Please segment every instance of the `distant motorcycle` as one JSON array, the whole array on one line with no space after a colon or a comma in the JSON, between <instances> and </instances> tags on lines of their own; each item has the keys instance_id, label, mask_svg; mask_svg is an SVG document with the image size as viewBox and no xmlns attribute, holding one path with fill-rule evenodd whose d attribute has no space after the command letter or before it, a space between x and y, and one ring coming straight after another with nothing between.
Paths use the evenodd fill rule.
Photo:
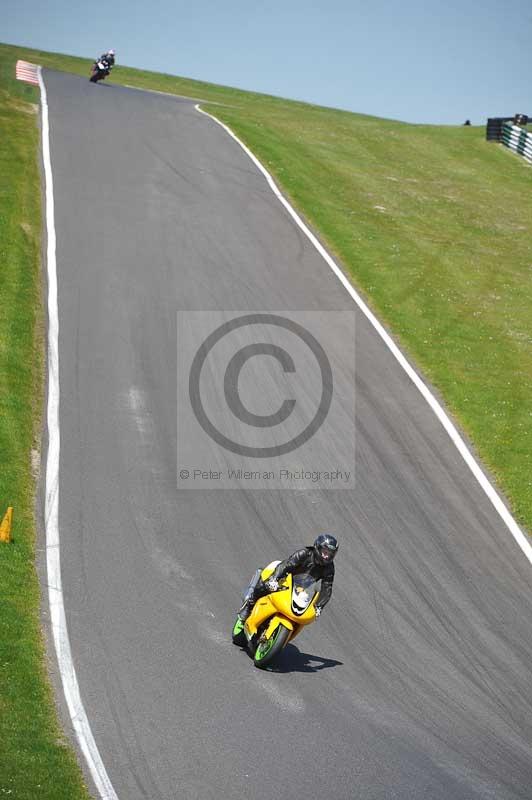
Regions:
<instances>
[{"instance_id":1,"label":"distant motorcycle","mask_svg":"<svg viewBox=\"0 0 532 800\"><path fill-rule=\"evenodd\" d=\"M102 59L93 63L90 78L90 82L96 83L101 80L105 79L109 75L111 71L111 65L106 61Z\"/></svg>"}]
</instances>

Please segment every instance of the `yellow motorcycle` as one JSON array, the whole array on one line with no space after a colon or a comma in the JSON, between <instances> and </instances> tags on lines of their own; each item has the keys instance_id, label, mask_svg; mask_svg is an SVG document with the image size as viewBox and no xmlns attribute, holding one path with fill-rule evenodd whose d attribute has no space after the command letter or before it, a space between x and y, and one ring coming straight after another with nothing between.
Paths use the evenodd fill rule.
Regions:
<instances>
[{"instance_id":1,"label":"yellow motorcycle","mask_svg":"<svg viewBox=\"0 0 532 800\"><path fill-rule=\"evenodd\" d=\"M235 645L248 648L256 667L265 668L275 659L288 643L294 639L303 627L311 623L316 619L315 606L319 593L319 582L306 572L301 574L290 574L280 582L277 590L257 600L251 613L244 624L238 615L232 631L232 640ZM249 597L259 579L266 581L273 573L280 561L274 561L261 571L257 570L245 594L245 598Z\"/></svg>"}]
</instances>

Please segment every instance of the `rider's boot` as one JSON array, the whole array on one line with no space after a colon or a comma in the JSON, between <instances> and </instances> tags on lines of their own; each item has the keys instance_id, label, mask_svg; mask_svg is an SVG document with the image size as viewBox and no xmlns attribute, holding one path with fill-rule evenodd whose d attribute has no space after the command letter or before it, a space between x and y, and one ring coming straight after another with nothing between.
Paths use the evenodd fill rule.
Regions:
<instances>
[{"instance_id":1,"label":"rider's boot","mask_svg":"<svg viewBox=\"0 0 532 800\"><path fill-rule=\"evenodd\" d=\"M243 624L247 620L250 615L254 605L254 598L246 599L244 603L238 612L238 615Z\"/></svg>"},{"instance_id":2,"label":"rider's boot","mask_svg":"<svg viewBox=\"0 0 532 800\"><path fill-rule=\"evenodd\" d=\"M255 586L251 587L244 599L244 603L238 613L238 615L242 621L244 623L250 615L257 600L268 594L270 590L263 581L259 580Z\"/></svg>"}]
</instances>

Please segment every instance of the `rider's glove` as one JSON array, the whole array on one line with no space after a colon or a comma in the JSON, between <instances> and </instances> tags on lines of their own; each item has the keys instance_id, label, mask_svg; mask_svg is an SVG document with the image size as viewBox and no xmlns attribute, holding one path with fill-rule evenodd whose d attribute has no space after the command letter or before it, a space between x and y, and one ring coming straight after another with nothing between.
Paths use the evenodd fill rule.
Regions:
<instances>
[{"instance_id":1,"label":"rider's glove","mask_svg":"<svg viewBox=\"0 0 532 800\"><path fill-rule=\"evenodd\" d=\"M315 608L315 612L316 620L321 615L322 609L318 606L316 607Z\"/></svg>"},{"instance_id":2,"label":"rider's glove","mask_svg":"<svg viewBox=\"0 0 532 800\"><path fill-rule=\"evenodd\" d=\"M268 589L272 592L277 591L279 587L279 584L277 580L273 578L271 578L266 581L266 585Z\"/></svg>"}]
</instances>

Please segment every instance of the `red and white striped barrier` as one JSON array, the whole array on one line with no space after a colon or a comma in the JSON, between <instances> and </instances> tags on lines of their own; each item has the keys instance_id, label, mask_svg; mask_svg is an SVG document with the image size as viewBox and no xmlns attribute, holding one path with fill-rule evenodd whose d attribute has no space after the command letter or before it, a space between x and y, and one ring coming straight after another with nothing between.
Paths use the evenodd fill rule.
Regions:
<instances>
[{"instance_id":1,"label":"red and white striped barrier","mask_svg":"<svg viewBox=\"0 0 532 800\"><path fill-rule=\"evenodd\" d=\"M16 64L16 79L35 85L39 85L38 74L38 66L31 63L20 60L18 60Z\"/></svg>"}]
</instances>

